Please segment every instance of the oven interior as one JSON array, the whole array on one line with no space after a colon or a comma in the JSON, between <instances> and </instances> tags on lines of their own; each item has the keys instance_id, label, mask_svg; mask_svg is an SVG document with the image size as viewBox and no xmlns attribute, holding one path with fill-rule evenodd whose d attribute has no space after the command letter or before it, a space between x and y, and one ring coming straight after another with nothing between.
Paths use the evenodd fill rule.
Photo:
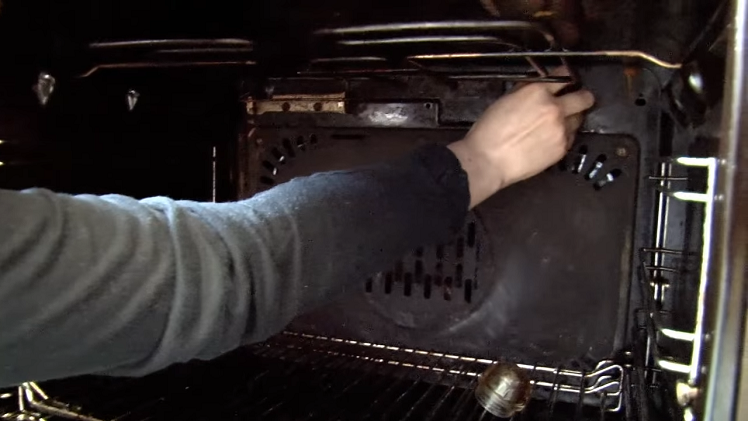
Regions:
<instances>
[{"instance_id":1,"label":"oven interior","mask_svg":"<svg viewBox=\"0 0 748 421\"><path fill-rule=\"evenodd\" d=\"M597 100L567 158L537 177L504 190L471 212L462 231L446 244L424 245L361 282L359 290L297 319L281 334L209 362L193 361L136 380L93 376L25 384L0 394L2 419L154 420L159 419L313 419L486 420L494 418L472 395L481 374L496 361L513 362L533 380L532 401L515 419L682 419L701 415L697 398L702 354L704 261L713 191L725 64L728 2L686 1L491 0L422 2L381 0L358 3L338 0L228 3L113 1L64 5L41 1L4 3L0 12L0 50L6 58L0 72L0 188L44 187L67 193L117 193L140 197L164 195L179 199L222 201L244 199L298 176L373 163L396 157L423 144L457 141L493 100L524 82L572 82L593 90ZM572 70L569 79L549 73L556 66Z\"/></svg>"}]
</instances>

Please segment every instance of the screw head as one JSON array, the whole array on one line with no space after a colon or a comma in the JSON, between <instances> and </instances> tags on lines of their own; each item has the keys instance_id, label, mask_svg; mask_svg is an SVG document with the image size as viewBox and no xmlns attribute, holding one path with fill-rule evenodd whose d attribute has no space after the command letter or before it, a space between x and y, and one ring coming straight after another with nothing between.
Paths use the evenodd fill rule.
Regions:
<instances>
[{"instance_id":1,"label":"screw head","mask_svg":"<svg viewBox=\"0 0 748 421\"><path fill-rule=\"evenodd\" d=\"M36 94L40 104L45 107L55 89L56 80L50 73L42 72L38 74L37 82L32 89Z\"/></svg>"},{"instance_id":2,"label":"screw head","mask_svg":"<svg viewBox=\"0 0 748 421\"><path fill-rule=\"evenodd\" d=\"M624 147L617 147L615 153L616 151L616 155L620 157L627 157L628 155L628 150Z\"/></svg>"},{"instance_id":3,"label":"screw head","mask_svg":"<svg viewBox=\"0 0 748 421\"><path fill-rule=\"evenodd\" d=\"M126 95L126 99L127 105L129 111L133 111L137 103L140 96L139 92L133 89L129 89Z\"/></svg>"}]
</instances>

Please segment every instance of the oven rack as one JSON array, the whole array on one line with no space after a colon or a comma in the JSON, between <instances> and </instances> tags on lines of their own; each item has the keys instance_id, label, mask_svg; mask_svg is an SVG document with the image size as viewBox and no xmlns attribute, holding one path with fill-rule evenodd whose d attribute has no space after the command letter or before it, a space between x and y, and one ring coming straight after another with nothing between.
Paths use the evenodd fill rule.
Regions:
<instances>
[{"instance_id":1,"label":"oven rack","mask_svg":"<svg viewBox=\"0 0 748 421\"><path fill-rule=\"evenodd\" d=\"M711 260L709 244L712 238L712 225L715 201L719 199L715 194L718 159L710 157L704 158L682 157L661 163L657 175L648 177L652 181L656 181L658 190L654 247L641 249L639 253L640 283L646 314L647 345L646 350L645 363L650 367L673 373L678 377L674 389L678 403L683 407L685 420L695 419L691 403L700 393L699 386L702 375L705 343L709 338L704 325L707 317L706 304ZM681 273L681 269L666 264L666 256L685 257L691 254L685 251L666 248L663 233L667 226L670 213L669 208L671 200L694 203L703 205L702 233L699 254L699 271L695 312L693 323L693 330L676 329L669 326L662 320L661 309L665 295L663 283L658 280L658 276L667 273L677 276ZM672 176L674 166L706 170L706 185L703 192L687 191L682 184L689 181L688 177ZM690 350L688 359L678 358L666 354L660 345L664 339L687 344Z\"/></svg>"},{"instance_id":2,"label":"oven rack","mask_svg":"<svg viewBox=\"0 0 748 421\"><path fill-rule=\"evenodd\" d=\"M163 69L236 66L243 67L256 65L254 54L255 43L251 40L238 38L190 39L146 39L94 42L89 44L87 50L89 63L77 76L81 78L89 77L101 71L108 70L139 69Z\"/></svg>"},{"instance_id":3,"label":"oven rack","mask_svg":"<svg viewBox=\"0 0 748 421\"><path fill-rule=\"evenodd\" d=\"M473 396L480 374L497 361L373 343L292 332L285 332L265 342L250 346L244 356L257 358L259 367L267 367L247 375L248 381L237 386L242 392L236 395L227 395L234 403L226 405L232 416L264 419L290 418L295 419L366 419L481 420L485 421L497 419L481 407ZM573 419L605 419L607 414L622 412L625 368L613 361L603 360L591 372L526 364L516 364L527 371L533 385L533 400L525 411L515 415L516 419L526 419L526 413L531 411L530 420L540 412L548 415L573 413ZM3 420L42 420L51 417L84 421L99 421L112 418L87 415L110 405L111 397L81 408L52 398L35 382L27 382L16 388L17 408L0 415ZM141 419L141 413L134 411L114 417L123 420ZM351 407L350 401L360 395L363 387L365 405ZM116 395L126 393L126 386L120 386ZM312 402L308 407L292 396ZM158 401L174 399L165 395ZM152 404L140 402L144 408Z\"/></svg>"},{"instance_id":4,"label":"oven rack","mask_svg":"<svg viewBox=\"0 0 748 421\"><path fill-rule=\"evenodd\" d=\"M445 386L451 391L459 390L462 395L461 403L466 405L475 403L472 394L482 373L498 360L458 355L337 338L287 331L269 341L256 346L257 350L280 359L314 365L324 364L325 356L332 357L334 362L341 358L350 362L345 369L356 369L364 373L360 380L365 382L366 373L381 373L387 371L396 378ZM533 398L542 401L551 409L559 401L595 406L606 412L618 412L622 407L622 395L625 373L624 367L610 360L602 360L590 371L586 371L521 363L515 364L527 372L533 386ZM304 362L311 354L317 354L323 358ZM432 411L439 411L438 405L444 404L446 397L442 397Z\"/></svg>"},{"instance_id":5,"label":"oven rack","mask_svg":"<svg viewBox=\"0 0 748 421\"><path fill-rule=\"evenodd\" d=\"M637 50L570 51L560 48L552 32L540 23L524 21L498 21L461 20L393 23L321 29L312 33L317 53L298 74L302 76L387 76L425 74L448 79L495 79L534 82L572 82L574 77L554 76L543 65L551 61L567 68L566 58L642 60L650 64L667 69L679 69L682 63L668 62L651 54Z\"/></svg>"}]
</instances>

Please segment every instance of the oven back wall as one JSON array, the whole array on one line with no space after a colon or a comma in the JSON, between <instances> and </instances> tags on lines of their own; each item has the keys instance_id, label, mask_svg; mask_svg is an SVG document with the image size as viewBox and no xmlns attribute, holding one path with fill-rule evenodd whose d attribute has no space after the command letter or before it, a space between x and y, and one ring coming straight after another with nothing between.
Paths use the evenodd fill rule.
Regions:
<instances>
[{"instance_id":1,"label":"oven back wall","mask_svg":"<svg viewBox=\"0 0 748 421\"><path fill-rule=\"evenodd\" d=\"M162 195L178 199L213 200L215 183L219 199L228 199L228 150L236 139L240 109L234 76L215 72L161 73L151 71L146 73L104 74L84 79L59 79L46 107L40 105L29 84L6 84L0 103L0 153L0 188L15 189L43 187L66 193L123 194L139 198ZM126 92L132 89L140 93L135 109L128 111Z\"/></svg>"}]
</instances>

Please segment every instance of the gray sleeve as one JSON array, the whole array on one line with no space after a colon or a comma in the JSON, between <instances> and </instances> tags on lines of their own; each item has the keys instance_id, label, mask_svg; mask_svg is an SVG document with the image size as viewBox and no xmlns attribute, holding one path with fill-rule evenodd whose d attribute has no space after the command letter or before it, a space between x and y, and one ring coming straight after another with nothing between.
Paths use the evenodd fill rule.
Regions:
<instances>
[{"instance_id":1,"label":"gray sleeve","mask_svg":"<svg viewBox=\"0 0 748 421\"><path fill-rule=\"evenodd\" d=\"M323 173L289 182L245 201L223 204L201 203L154 198L139 201L123 196L70 196L37 189L18 192L0 191L0 386L88 373L140 375L192 358L209 359L249 342L262 340L279 331L297 315L322 304L351 287L360 287L361 280L419 245L443 241L463 223L469 201L466 176L453 154L443 147L428 147L389 164L343 172Z\"/></svg>"}]
</instances>

